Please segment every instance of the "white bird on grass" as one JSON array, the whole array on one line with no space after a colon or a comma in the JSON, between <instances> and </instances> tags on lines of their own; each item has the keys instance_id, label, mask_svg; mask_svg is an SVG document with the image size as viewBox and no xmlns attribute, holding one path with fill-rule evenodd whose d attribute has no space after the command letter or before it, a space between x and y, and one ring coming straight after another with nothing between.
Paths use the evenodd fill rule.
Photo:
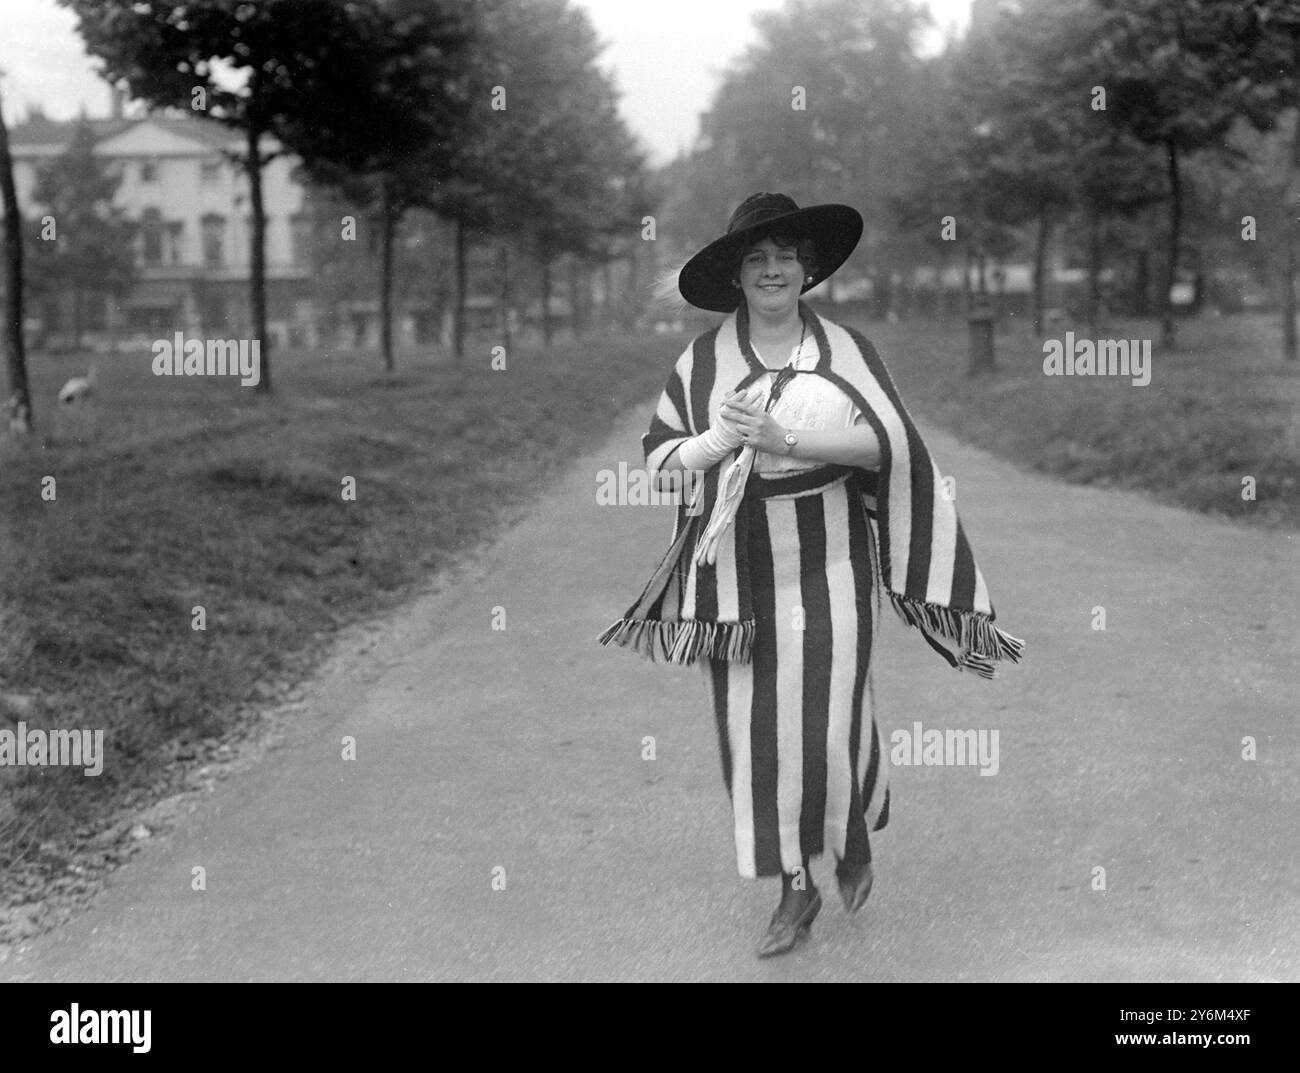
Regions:
<instances>
[{"instance_id":1,"label":"white bird on grass","mask_svg":"<svg viewBox=\"0 0 1300 1073\"><path fill-rule=\"evenodd\" d=\"M58 400L61 405L72 406L80 404L93 397L96 383L96 367L91 364L85 377L75 377L69 380L63 385L58 394Z\"/></svg>"}]
</instances>

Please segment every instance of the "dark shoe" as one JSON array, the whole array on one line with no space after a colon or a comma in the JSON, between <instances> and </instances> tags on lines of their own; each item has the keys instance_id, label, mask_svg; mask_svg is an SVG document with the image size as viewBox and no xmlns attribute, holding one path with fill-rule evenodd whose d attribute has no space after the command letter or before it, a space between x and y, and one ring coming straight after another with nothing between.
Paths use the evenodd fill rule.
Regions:
<instances>
[{"instance_id":1,"label":"dark shoe","mask_svg":"<svg viewBox=\"0 0 1300 1073\"><path fill-rule=\"evenodd\" d=\"M802 910L793 915L782 906L777 909L765 934L758 945L757 952L759 959L785 953L793 949L797 942L808 935L811 925L822 907L822 899L820 891L816 891L811 899Z\"/></svg>"},{"instance_id":2,"label":"dark shoe","mask_svg":"<svg viewBox=\"0 0 1300 1073\"><path fill-rule=\"evenodd\" d=\"M855 875L844 875L837 870L837 877L839 888L846 910L851 913L857 910L866 902L873 884L873 874L869 861L860 868Z\"/></svg>"}]
</instances>

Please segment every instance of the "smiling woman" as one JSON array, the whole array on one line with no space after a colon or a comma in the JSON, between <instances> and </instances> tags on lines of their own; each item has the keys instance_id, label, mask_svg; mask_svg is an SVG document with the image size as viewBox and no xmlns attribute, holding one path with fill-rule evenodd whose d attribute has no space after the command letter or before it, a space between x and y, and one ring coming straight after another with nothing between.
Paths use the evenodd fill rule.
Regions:
<instances>
[{"instance_id":1,"label":"smiling woman","mask_svg":"<svg viewBox=\"0 0 1300 1073\"><path fill-rule=\"evenodd\" d=\"M788 263L791 258L796 260L806 275L812 276L817 274L818 266L815 242L809 238L798 238L792 235L773 234L768 238L740 252L732 278L739 284L743 269L747 266L753 267L763 264L766 249L771 246L776 246L782 260Z\"/></svg>"},{"instance_id":2,"label":"smiling woman","mask_svg":"<svg viewBox=\"0 0 1300 1073\"><path fill-rule=\"evenodd\" d=\"M682 297L695 306L729 314L722 324L694 340L674 366L642 443L648 470L696 470L698 495L678 508L673 541L638 599L598 637L674 663L701 663L712 701L726 786L732 802L738 870L743 877L782 876L782 898L758 947L760 958L786 952L806 935L823 902L809 875L810 858L831 851L841 896L850 913L865 903L872 884L870 833L884 828L889 816L888 758L881 744L871 685L871 661L883 595L950 665L992 678L994 660L1019 658L1021 642L995 628L987 590L939 474L873 346L863 336L817 316L799 297L842 265L860 238L864 221L844 204L798 208L788 196L761 192L735 210L726 233L691 258L677 277Z\"/></svg>"}]
</instances>

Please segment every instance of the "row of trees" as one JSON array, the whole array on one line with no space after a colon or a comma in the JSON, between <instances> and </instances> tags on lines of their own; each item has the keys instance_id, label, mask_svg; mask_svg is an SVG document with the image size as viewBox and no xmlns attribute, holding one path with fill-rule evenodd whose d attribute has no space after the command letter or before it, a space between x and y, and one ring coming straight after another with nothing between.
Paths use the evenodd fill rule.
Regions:
<instances>
[{"instance_id":1,"label":"row of trees","mask_svg":"<svg viewBox=\"0 0 1300 1073\"><path fill-rule=\"evenodd\" d=\"M1287 0L1240 3L1235 0L1189 0L1175 5L1156 0L1020 0L1012 14L1005 7L992 22L974 30L940 75L944 105L934 113L931 132L956 168L936 170L930 160L918 173L920 197L904 207L959 202L972 222L973 249L978 257L1004 239L998 232L1030 225L1036 233L1037 316L1041 314L1043 253L1055 230L1065 223L1082 238L1090 282L1090 314L1095 317L1108 221L1128 221L1129 240L1146 250L1155 238L1163 239L1161 282L1157 288L1164 345L1172 347L1177 339L1172 297L1184 247L1190 176L1221 174L1225 166L1249 166L1241 145L1247 131L1281 133L1300 98L1300 8ZM1242 223L1222 219L1210 208L1198 221L1204 229L1229 229L1240 239ZM1276 250L1295 245L1296 234L1290 227L1261 237ZM1294 306L1290 306L1288 355L1295 357ZM1140 218L1144 209L1158 207L1164 219ZM1253 216L1272 211L1272 204L1256 203ZM1250 259L1242 246L1238 262Z\"/></svg>"},{"instance_id":2,"label":"row of trees","mask_svg":"<svg viewBox=\"0 0 1300 1073\"><path fill-rule=\"evenodd\" d=\"M728 71L703 122L698 147L672 167L664 227L680 238L711 233L745 194L759 188L800 191L819 200L846 200L863 210L868 225L856 264L884 290L891 272L959 257L983 281L986 261L1023 257L1035 263L1034 326L1041 329L1046 261L1053 242L1064 242L1068 258L1089 268L1089 316L1096 318L1103 268L1133 254L1136 312L1154 289L1167 346L1176 343L1171 293L1187 256L1189 224L1197 245L1231 264L1250 267L1278 287L1284 307L1286 357L1295 358L1296 197L1300 190L1300 144L1295 117L1300 101L1300 5L1282 0L976 0L970 32L934 59L920 60L915 45L927 16L913 0L790 0L781 11L760 17L758 42Z\"/></svg>"},{"instance_id":3,"label":"row of trees","mask_svg":"<svg viewBox=\"0 0 1300 1073\"><path fill-rule=\"evenodd\" d=\"M196 0L59 0L78 14L80 31L110 80L156 107L184 109L242 132L254 225L251 307L265 362L260 389L271 390L265 315L261 171L273 151L294 154L311 180L379 234L383 353L390 368L394 249L426 233L429 213L449 227L454 251L456 351L463 347L466 246L485 240L496 246L502 309L509 304L513 250L538 268L546 334L554 263L626 258L640 242L640 220L658 205L659 239L682 256L715 231L742 197L761 188L853 203L868 219L856 265L885 292L892 273L963 258L983 282L986 262L1019 257L1035 264L1034 318L1040 328L1048 254L1055 245L1088 270L1090 316L1097 316L1104 268L1129 263L1134 312L1154 293L1168 345L1176 340L1171 293L1192 252L1252 271L1277 287L1283 308L1285 356L1297 357L1295 276L1300 268L1300 5L1281 0L975 0L971 31L936 58L921 60L915 43L928 18L916 0L794 0L757 18L758 41L724 73L693 150L653 176L618 114L591 25L567 0ZM21 255L3 125L0 119L0 193L5 202L10 377L17 401L30 407L22 358ZM86 213L95 191L71 192L58 214L61 237L85 237L77 257L65 249L40 271L55 282L108 255L113 221Z\"/></svg>"},{"instance_id":4,"label":"row of trees","mask_svg":"<svg viewBox=\"0 0 1300 1073\"><path fill-rule=\"evenodd\" d=\"M352 215L377 222L383 243L381 301L385 361L392 367L391 310L393 251L408 214L417 209L435 213L455 226L458 272L457 354L463 342L465 250L469 230L521 244L537 258L547 283L551 262L564 253L598 260L621 255L651 205L652 189L642 152L618 115L614 88L598 64L600 46L586 16L566 0L275 0L251 4L243 0L58 0L77 14L79 31L107 80L155 108L184 110L241 132L245 148L231 158L247 174L253 222L250 305L264 365L258 391L270 392L272 381L266 325L263 169L279 153L296 155L311 182L333 190ZM5 198L10 376L16 404L30 410L22 346L22 216L13 193L7 139L0 116L0 191Z\"/></svg>"}]
</instances>

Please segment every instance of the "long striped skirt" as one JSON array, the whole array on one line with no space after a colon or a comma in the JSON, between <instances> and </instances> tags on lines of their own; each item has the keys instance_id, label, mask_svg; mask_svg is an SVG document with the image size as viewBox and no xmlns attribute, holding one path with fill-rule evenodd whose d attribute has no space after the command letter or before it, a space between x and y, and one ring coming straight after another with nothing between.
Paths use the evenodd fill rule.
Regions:
<instances>
[{"instance_id":1,"label":"long striped skirt","mask_svg":"<svg viewBox=\"0 0 1300 1073\"><path fill-rule=\"evenodd\" d=\"M711 659L704 662L716 718L725 783L732 803L738 872L748 878L793 872L804 860L827 851L857 864L870 859L869 832L885 827L890 809L886 759L875 718L870 667L881 602L876 545L862 496L868 474L842 474L829 482L810 475L750 478L742 508L748 510L749 555L756 633L750 664Z\"/></svg>"}]
</instances>

